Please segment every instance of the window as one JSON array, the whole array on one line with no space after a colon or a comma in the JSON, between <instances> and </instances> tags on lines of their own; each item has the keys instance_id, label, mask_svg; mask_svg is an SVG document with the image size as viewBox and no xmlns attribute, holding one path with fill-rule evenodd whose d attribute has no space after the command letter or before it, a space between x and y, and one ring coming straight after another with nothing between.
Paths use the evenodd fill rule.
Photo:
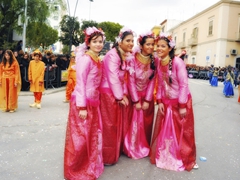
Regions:
<instances>
[{"instance_id":1,"label":"window","mask_svg":"<svg viewBox=\"0 0 240 180\"><path fill-rule=\"evenodd\" d=\"M213 20L210 20L209 22L208 35L213 35Z\"/></svg>"},{"instance_id":2,"label":"window","mask_svg":"<svg viewBox=\"0 0 240 180\"><path fill-rule=\"evenodd\" d=\"M177 36L175 34L174 38L175 44L177 41Z\"/></svg>"},{"instance_id":3,"label":"window","mask_svg":"<svg viewBox=\"0 0 240 180\"><path fill-rule=\"evenodd\" d=\"M196 26L193 30L192 36L193 38L197 38L198 36L198 28Z\"/></svg>"},{"instance_id":4,"label":"window","mask_svg":"<svg viewBox=\"0 0 240 180\"><path fill-rule=\"evenodd\" d=\"M238 26L237 35L237 39L240 40L240 15L239 13L238 22Z\"/></svg>"},{"instance_id":5,"label":"window","mask_svg":"<svg viewBox=\"0 0 240 180\"><path fill-rule=\"evenodd\" d=\"M59 10L59 6L56 6L54 7L56 11Z\"/></svg>"},{"instance_id":6,"label":"window","mask_svg":"<svg viewBox=\"0 0 240 180\"><path fill-rule=\"evenodd\" d=\"M162 32L166 31L165 30L165 26L162 27Z\"/></svg>"},{"instance_id":7,"label":"window","mask_svg":"<svg viewBox=\"0 0 240 180\"><path fill-rule=\"evenodd\" d=\"M185 42L186 36L186 32L184 32L183 35L183 42Z\"/></svg>"},{"instance_id":8,"label":"window","mask_svg":"<svg viewBox=\"0 0 240 180\"><path fill-rule=\"evenodd\" d=\"M58 16L54 16L53 18L54 20L58 20L60 18Z\"/></svg>"},{"instance_id":9,"label":"window","mask_svg":"<svg viewBox=\"0 0 240 180\"><path fill-rule=\"evenodd\" d=\"M192 64L195 64L195 57L192 57Z\"/></svg>"}]
</instances>

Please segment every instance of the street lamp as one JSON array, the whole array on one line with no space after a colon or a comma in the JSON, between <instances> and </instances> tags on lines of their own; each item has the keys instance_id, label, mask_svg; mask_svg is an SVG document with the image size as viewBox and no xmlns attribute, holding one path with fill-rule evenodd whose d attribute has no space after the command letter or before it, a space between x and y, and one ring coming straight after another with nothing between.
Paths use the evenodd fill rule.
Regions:
<instances>
[{"instance_id":1,"label":"street lamp","mask_svg":"<svg viewBox=\"0 0 240 180\"><path fill-rule=\"evenodd\" d=\"M76 22L74 20L76 12L76 9L78 4L78 0L76 2L74 13L72 20L73 20L73 24L71 29L70 32L70 36L69 51L69 55L71 52L72 44L72 40L73 32L75 24L74 22ZM70 11L69 0L67 0L68 3L69 17L71 19L70 15Z\"/></svg>"},{"instance_id":2,"label":"street lamp","mask_svg":"<svg viewBox=\"0 0 240 180\"><path fill-rule=\"evenodd\" d=\"M25 0L25 4L24 17L23 33L23 43L22 48L25 53L26 39L26 33L27 19L27 0Z\"/></svg>"},{"instance_id":3,"label":"street lamp","mask_svg":"<svg viewBox=\"0 0 240 180\"><path fill-rule=\"evenodd\" d=\"M88 0L90 1L89 14L89 22L90 20L91 8L91 2L93 2L93 0Z\"/></svg>"}]
</instances>

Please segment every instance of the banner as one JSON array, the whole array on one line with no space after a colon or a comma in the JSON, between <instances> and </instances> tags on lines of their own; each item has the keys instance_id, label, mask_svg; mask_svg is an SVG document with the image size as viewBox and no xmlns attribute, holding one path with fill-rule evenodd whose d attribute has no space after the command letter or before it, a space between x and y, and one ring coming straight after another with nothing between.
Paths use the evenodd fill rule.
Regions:
<instances>
[{"instance_id":1,"label":"banner","mask_svg":"<svg viewBox=\"0 0 240 180\"><path fill-rule=\"evenodd\" d=\"M66 70L62 70L61 73L61 82L69 81L68 80L68 71Z\"/></svg>"}]
</instances>

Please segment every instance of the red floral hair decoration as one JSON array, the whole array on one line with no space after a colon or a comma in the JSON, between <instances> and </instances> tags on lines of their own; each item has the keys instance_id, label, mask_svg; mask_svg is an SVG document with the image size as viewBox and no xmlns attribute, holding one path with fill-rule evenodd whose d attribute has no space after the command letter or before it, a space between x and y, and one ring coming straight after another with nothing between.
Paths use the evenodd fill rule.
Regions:
<instances>
[{"instance_id":1,"label":"red floral hair decoration","mask_svg":"<svg viewBox=\"0 0 240 180\"><path fill-rule=\"evenodd\" d=\"M84 41L87 46L89 45L89 40L92 36L94 34L95 35L99 34L103 36L103 40L107 39L106 38L104 32L103 33L102 29L98 29L95 27L88 27L84 32L85 36L85 40Z\"/></svg>"},{"instance_id":2,"label":"red floral hair decoration","mask_svg":"<svg viewBox=\"0 0 240 180\"><path fill-rule=\"evenodd\" d=\"M151 31L147 31L145 32L144 32L139 35L138 41L139 45L140 43L144 37L153 38L154 38L154 33Z\"/></svg>"},{"instance_id":3,"label":"red floral hair decoration","mask_svg":"<svg viewBox=\"0 0 240 180\"><path fill-rule=\"evenodd\" d=\"M115 38L116 42L121 42L123 38L123 33L128 32L132 33L134 37L135 35L135 34L132 30L127 27L123 27L120 31L118 36Z\"/></svg>"},{"instance_id":4,"label":"red floral hair decoration","mask_svg":"<svg viewBox=\"0 0 240 180\"><path fill-rule=\"evenodd\" d=\"M169 46L172 48L176 46L174 45L176 45L174 40L173 40L172 36L166 33L162 32L161 32L157 39L157 41L160 39L164 38L168 39L169 43Z\"/></svg>"}]
</instances>

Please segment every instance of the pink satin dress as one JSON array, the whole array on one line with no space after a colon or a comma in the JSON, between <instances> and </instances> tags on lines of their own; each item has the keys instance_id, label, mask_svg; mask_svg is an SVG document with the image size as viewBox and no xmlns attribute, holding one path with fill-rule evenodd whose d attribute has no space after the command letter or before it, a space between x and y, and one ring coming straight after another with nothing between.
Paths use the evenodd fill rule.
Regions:
<instances>
[{"instance_id":1,"label":"pink satin dress","mask_svg":"<svg viewBox=\"0 0 240 180\"><path fill-rule=\"evenodd\" d=\"M149 103L149 108L146 110L136 110L135 105L131 110L133 111L131 120L131 124L125 137L124 138L124 153L129 157L134 159L138 159L143 158L149 155L152 130L153 121L154 115L154 106L153 93L155 84L156 74L150 67L150 61L145 62L141 62L138 58L140 54L136 54L130 62L129 67L128 86L131 99L133 103L140 102L142 106L144 101ZM154 73L154 77L151 79L148 78ZM156 61L155 64L156 66Z\"/></svg>"},{"instance_id":2,"label":"pink satin dress","mask_svg":"<svg viewBox=\"0 0 240 180\"><path fill-rule=\"evenodd\" d=\"M196 163L196 151L194 131L194 117L192 105L192 100L188 85L188 80L186 68L184 63L179 57L174 57L172 65L172 84L170 84L169 79L170 72L169 69L168 64L164 66L159 63L158 70L158 89L156 97L157 101L163 103L165 110L164 115L160 114L158 110L155 124L154 131L152 139L150 157L150 161L160 168L177 171L181 171L185 170L190 171ZM182 119L179 112L179 108L186 108L187 112L186 117Z\"/></svg>"},{"instance_id":3,"label":"pink satin dress","mask_svg":"<svg viewBox=\"0 0 240 180\"><path fill-rule=\"evenodd\" d=\"M130 104L127 108L118 103L119 100L122 100L124 95L128 96L127 81L126 74L127 76L127 60L123 61L121 68L120 69L121 62L120 58L115 48L113 48L106 54L103 60L103 74L101 83L100 88L100 103L101 101L100 108L102 117L103 127L103 158L104 164L110 165L111 164L115 164L118 160L121 153L123 149L123 138L127 131L128 127L130 123L129 110Z\"/></svg>"},{"instance_id":4,"label":"pink satin dress","mask_svg":"<svg viewBox=\"0 0 240 180\"><path fill-rule=\"evenodd\" d=\"M65 145L64 160L64 175L65 179L72 180L86 180L84 179L92 180L96 179L103 173L104 167L102 157L102 123L100 111L99 106L100 103L99 98L99 87L101 79L102 72L101 65L100 61L96 62L90 55L84 54L83 56L77 57L76 67L77 79L77 83L75 89L72 94L70 102L70 107L67 126L66 135ZM87 111L87 118L84 120L79 118L79 110L86 109Z\"/></svg>"}]
</instances>

